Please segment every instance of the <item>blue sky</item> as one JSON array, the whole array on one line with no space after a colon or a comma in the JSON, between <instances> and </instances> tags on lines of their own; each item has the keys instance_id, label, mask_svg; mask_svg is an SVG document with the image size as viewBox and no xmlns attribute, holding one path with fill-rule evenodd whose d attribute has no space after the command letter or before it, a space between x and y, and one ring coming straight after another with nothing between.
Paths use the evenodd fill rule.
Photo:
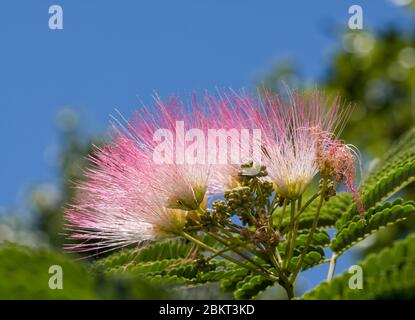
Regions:
<instances>
[{"instance_id":1,"label":"blue sky","mask_svg":"<svg viewBox=\"0 0 415 320\"><path fill-rule=\"evenodd\" d=\"M347 25L349 5L357 3L363 6L365 28L380 28L392 22L401 25L408 21L408 13L386 1L333 1L329 0L307 1L240 1L236 0L216 1L131 1L101 1L85 0L57 1L1 0L0 5L0 130L1 155L0 160L0 207L20 206L19 190L31 183L54 180L54 168L44 160L45 149L57 142L57 133L54 123L57 111L66 106L79 110L82 124L91 132L104 131L108 126L110 114L117 108L125 115L130 115L140 100L150 101L154 90L162 95L187 94L194 89L213 89L217 87L250 88L276 62L282 59L295 60L306 79L312 80L323 74L328 60L328 52L338 45L337 30ZM64 30L52 30L48 29L49 6L56 3L63 7Z\"/></svg>"},{"instance_id":2,"label":"blue sky","mask_svg":"<svg viewBox=\"0 0 415 320\"><path fill-rule=\"evenodd\" d=\"M238 0L174 1L141 1L125 0L121 1L75 0L65 1L1 0L0 5L0 138L1 151L0 164L0 207L20 207L22 202L21 190L32 183L55 181L55 168L45 161L45 150L58 142L54 120L58 111L64 107L72 107L80 113L81 121L89 132L104 132L109 125L109 116L117 108L127 117L139 104L139 99L149 103L154 90L163 96L171 94L187 94L195 89L214 89L218 87L251 88L273 64L285 58L295 62L307 80L316 81L323 75L331 52L339 45L338 31L347 26L349 5L360 4L364 11L364 28L379 29L392 23L404 27L410 20L410 14L404 9L396 7L386 0L347 1L339 0L242 1ZM63 7L64 30L49 30L48 25L48 9L54 3Z\"/></svg>"}]
</instances>

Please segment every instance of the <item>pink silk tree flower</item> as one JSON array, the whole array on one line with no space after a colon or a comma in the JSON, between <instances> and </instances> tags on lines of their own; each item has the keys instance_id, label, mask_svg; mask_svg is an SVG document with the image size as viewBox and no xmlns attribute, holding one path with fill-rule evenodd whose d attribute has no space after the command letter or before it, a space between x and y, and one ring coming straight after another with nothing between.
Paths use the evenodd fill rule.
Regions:
<instances>
[{"instance_id":1,"label":"pink silk tree flower","mask_svg":"<svg viewBox=\"0 0 415 320\"><path fill-rule=\"evenodd\" d=\"M169 188L168 194L177 194L181 190L182 198L172 197L169 206L187 209L196 209L201 201L206 201L201 195L214 195L222 192L229 187L229 182L239 171L240 165L247 162L261 154L259 129L252 128L248 120L250 116L246 114L236 107L240 102L240 97L234 94L230 95L211 95L205 92L199 100L194 94L189 103L185 104L181 99L173 97L167 103L159 99L151 111L147 109L137 114L132 130L132 137L143 136L136 133L147 132L155 133L155 138L151 141L147 139L137 139L138 143L145 146L144 149L151 150L156 163L160 164L158 172L162 175L169 175L171 180L183 181L183 183L168 185L162 182L166 179L156 179L161 182L157 187L161 190ZM166 115L166 117L157 117L157 121L154 121L154 115ZM189 190L185 196L185 189Z\"/></svg>"},{"instance_id":2,"label":"pink silk tree flower","mask_svg":"<svg viewBox=\"0 0 415 320\"><path fill-rule=\"evenodd\" d=\"M364 214L365 210L360 194L355 186L354 179L356 172L356 164L359 160L359 155L351 145L344 144L344 143L329 136L320 135L320 138L318 144L317 158L320 172L322 176L331 177L336 184L342 182L346 185L347 189L351 192L356 203L357 209L361 216Z\"/></svg>"},{"instance_id":3,"label":"pink silk tree flower","mask_svg":"<svg viewBox=\"0 0 415 320\"><path fill-rule=\"evenodd\" d=\"M79 183L76 187L78 192L74 203L66 209L67 228L73 232L70 237L84 242L68 246L74 250L114 249L134 243L138 243L180 233L185 224L187 212L196 211L207 206L207 194L213 193L226 183L219 180L227 176L220 171L230 172L226 163L209 162L213 149L218 156L220 152L208 144L205 139L213 122L208 119L208 104L198 103L195 99L188 105L178 98L171 98L167 103L158 98L151 108L143 107L136 115L134 121L122 123L117 121L111 143L102 148L98 148L94 155L90 158L92 165L85 173L86 181Z\"/></svg>"},{"instance_id":4,"label":"pink silk tree flower","mask_svg":"<svg viewBox=\"0 0 415 320\"><path fill-rule=\"evenodd\" d=\"M115 146L106 146L102 149L97 149L95 156L90 158L94 166L87 169L85 176L87 180L77 185L77 193L75 203L66 209L67 230L72 231L70 238L78 241L77 243L68 245L67 248L75 251L104 250L110 250L136 243L140 243L176 234L185 226L186 211L175 209L170 209L165 206L166 199L150 187L154 177L143 172L152 173L152 162L135 146L133 141L125 139L119 139L115 141Z\"/></svg>"},{"instance_id":5,"label":"pink silk tree flower","mask_svg":"<svg viewBox=\"0 0 415 320\"><path fill-rule=\"evenodd\" d=\"M340 133L348 116L349 108L341 109L338 98L331 99L331 101L318 92L307 94L299 94L292 92L288 92L288 100L268 93L263 94L258 100L246 99L241 105L250 116L253 126L260 128L262 135L262 147L263 153L260 159L254 159L266 166L269 177L274 185L276 193L285 198L296 199L303 194L305 189L319 170L317 155L318 140L320 135L326 134L335 135Z\"/></svg>"},{"instance_id":6,"label":"pink silk tree flower","mask_svg":"<svg viewBox=\"0 0 415 320\"><path fill-rule=\"evenodd\" d=\"M227 172L227 161L219 161L223 150L217 150L220 143L216 138L214 124L214 115L210 114L209 107L207 103L208 95L205 94L204 99L198 100L195 94L187 104L179 98L173 96L166 102L157 97L155 105L150 108L144 108L136 114L133 124L128 128L124 128L125 135L131 138L153 161L154 180L151 187L167 199L166 207L187 210L197 210L200 206L204 207L207 203L207 195L216 193L224 182L220 179L225 179L221 172Z\"/></svg>"},{"instance_id":7,"label":"pink silk tree flower","mask_svg":"<svg viewBox=\"0 0 415 320\"><path fill-rule=\"evenodd\" d=\"M261 131L258 141L261 146L262 154L253 152L250 159L255 162L266 166L269 178L273 182L276 192L283 197L296 200L303 192L306 187L318 172L323 176L330 178L337 184L343 182L352 194L357 205L358 211L362 214L365 210L361 199L354 182L356 171L356 163L360 161L358 152L352 145L347 145L336 139L342 132L352 110L351 105L341 105L339 97L335 97L331 99L318 92L300 94L288 91L288 100L266 92L256 98L243 93L239 94L234 92L223 99L226 103L217 114L220 114L220 121L234 127L243 127ZM246 144L239 147L243 150Z\"/></svg>"},{"instance_id":8,"label":"pink silk tree flower","mask_svg":"<svg viewBox=\"0 0 415 320\"><path fill-rule=\"evenodd\" d=\"M219 98L205 95L204 100L204 112L207 116L210 129L208 134L209 142L212 137L217 139L218 144L209 147L209 154L220 154L221 161L214 162L212 179L209 190L211 194L223 193L225 190L237 187L237 181L236 177L241 174L241 165L249 163L256 159L260 158L262 153L261 144L261 130L252 124L251 117L252 118L251 110L243 108L246 99L252 99L243 93L239 94L233 91L226 93L222 92ZM252 167L254 168L243 170L250 174L254 174L259 172L259 167ZM211 148L216 148L215 152Z\"/></svg>"}]
</instances>

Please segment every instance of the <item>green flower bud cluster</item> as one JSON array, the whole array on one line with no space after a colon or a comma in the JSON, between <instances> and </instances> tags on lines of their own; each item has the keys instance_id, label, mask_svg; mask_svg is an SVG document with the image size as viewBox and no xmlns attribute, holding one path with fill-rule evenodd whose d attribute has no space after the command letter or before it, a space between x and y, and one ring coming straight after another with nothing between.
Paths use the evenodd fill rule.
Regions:
<instances>
[{"instance_id":1,"label":"green flower bud cluster","mask_svg":"<svg viewBox=\"0 0 415 320\"><path fill-rule=\"evenodd\" d=\"M225 191L224 196L227 201L228 206L232 209L234 210L243 209L247 209L251 208L255 205L254 201L255 201L254 195L252 193L250 188L246 186L240 186L242 187L237 187L233 189Z\"/></svg>"},{"instance_id":2,"label":"green flower bud cluster","mask_svg":"<svg viewBox=\"0 0 415 320\"><path fill-rule=\"evenodd\" d=\"M329 181L327 182L326 183L325 190L323 195L325 201L328 201L330 198L331 197L336 195L336 189L334 181ZM319 188L322 189L323 187L324 179L320 179L319 184Z\"/></svg>"},{"instance_id":3,"label":"green flower bud cluster","mask_svg":"<svg viewBox=\"0 0 415 320\"><path fill-rule=\"evenodd\" d=\"M243 223L249 223L249 218L253 213L253 209L255 206L255 195L251 191L250 187L238 187L233 189L225 191L224 195L228 208L230 214L239 216Z\"/></svg>"},{"instance_id":4,"label":"green flower bud cluster","mask_svg":"<svg viewBox=\"0 0 415 320\"><path fill-rule=\"evenodd\" d=\"M258 211L263 209L269 204L269 200L274 191L272 182L261 179L267 175L267 171L265 166L261 166L258 168L254 168L253 162L249 162L249 163L241 165L241 169L238 176L236 177L238 181L238 187L225 191L224 195L225 201L221 200L215 201L212 206L213 215L215 220L220 222L231 217L232 216L237 215L244 224L252 225L252 220L258 221L251 218L254 217L258 218Z\"/></svg>"},{"instance_id":5,"label":"green flower bud cluster","mask_svg":"<svg viewBox=\"0 0 415 320\"><path fill-rule=\"evenodd\" d=\"M266 205L274 190L272 183L260 178L266 177L268 174L265 166L261 166L258 168L254 168L253 162L249 162L249 163L241 165L241 170L238 177L241 186L249 187L250 191L254 194L255 200L254 205L258 208L263 207Z\"/></svg>"},{"instance_id":6,"label":"green flower bud cluster","mask_svg":"<svg viewBox=\"0 0 415 320\"><path fill-rule=\"evenodd\" d=\"M212 203L212 208L211 212L213 220L218 222L220 223L226 220L231 216L231 212L229 207L225 201L221 200L217 200Z\"/></svg>"}]
</instances>

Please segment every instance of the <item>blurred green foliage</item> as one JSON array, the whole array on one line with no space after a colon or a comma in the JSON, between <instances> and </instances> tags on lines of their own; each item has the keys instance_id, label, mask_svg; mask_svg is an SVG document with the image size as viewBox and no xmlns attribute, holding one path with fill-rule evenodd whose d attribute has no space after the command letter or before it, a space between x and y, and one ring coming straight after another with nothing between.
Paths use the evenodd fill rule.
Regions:
<instances>
[{"instance_id":1,"label":"blurred green foliage","mask_svg":"<svg viewBox=\"0 0 415 320\"><path fill-rule=\"evenodd\" d=\"M96 297L94 290L94 281L83 267L77 263L70 260L60 254L43 250L35 250L11 244L6 244L0 247L0 299L7 299L69 299L77 298L82 299L91 299ZM65 276L64 290L51 290L48 283L50 275L48 271L51 265L60 265L64 270L64 278Z\"/></svg>"},{"instance_id":2,"label":"blurred green foliage","mask_svg":"<svg viewBox=\"0 0 415 320\"><path fill-rule=\"evenodd\" d=\"M58 184L56 185L58 196L55 196L56 199L49 200L51 196L48 189L45 190L41 185L33 187L30 197L31 205L35 220L34 228L43 232L47 237L50 245L60 250L63 246L64 242L64 224L63 213L65 207L74 196L74 182L83 180L83 170L86 166L87 162L87 157L92 151L92 147L93 143L97 143L97 139L87 139L81 134L79 125L72 119L76 116L68 112L58 118L60 125L60 145L61 149L55 163L57 167L59 179Z\"/></svg>"},{"instance_id":3,"label":"blurred green foliage","mask_svg":"<svg viewBox=\"0 0 415 320\"><path fill-rule=\"evenodd\" d=\"M172 297L163 289L135 275L126 273L115 275L105 275L97 273L90 273L85 262L77 261L73 258L48 249L35 249L8 243L0 246L0 299L75 299L79 300L88 299L166 299ZM49 284L50 278L55 272L49 273L49 268L54 265L61 266L63 289L50 289Z\"/></svg>"},{"instance_id":4,"label":"blurred green foliage","mask_svg":"<svg viewBox=\"0 0 415 320\"><path fill-rule=\"evenodd\" d=\"M393 142L397 140L400 136L412 127L415 121L415 35L406 36L394 28L374 34L363 32L354 32L346 33L343 37L344 49L337 53L334 57L325 80L324 85L328 92L339 94L346 100L350 101L356 105L343 136L347 141L359 146L359 148L373 156L381 156Z\"/></svg>"}]
</instances>

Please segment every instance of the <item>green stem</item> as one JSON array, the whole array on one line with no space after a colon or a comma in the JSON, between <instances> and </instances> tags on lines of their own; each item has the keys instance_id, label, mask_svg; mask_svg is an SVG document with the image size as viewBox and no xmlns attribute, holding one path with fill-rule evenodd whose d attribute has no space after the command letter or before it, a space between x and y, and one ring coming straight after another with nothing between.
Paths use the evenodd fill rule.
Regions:
<instances>
[{"instance_id":1,"label":"green stem","mask_svg":"<svg viewBox=\"0 0 415 320\"><path fill-rule=\"evenodd\" d=\"M236 248L234 248L230 249L241 257L249 262L255 266L260 269L264 272L268 274L273 275L270 271L267 270L251 258ZM226 240L222 238L218 235L212 232L208 232L208 234L216 240L228 247L230 247L233 245L229 245L226 241Z\"/></svg>"},{"instance_id":2,"label":"green stem","mask_svg":"<svg viewBox=\"0 0 415 320\"><path fill-rule=\"evenodd\" d=\"M320 196L321 192L322 191L320 191L316 193L311 196L304 205L305 206L302 206L298 213L296 218L300 216L304 211L316 198Z\"/></svg>"},{"instance_id":3,"label":"green stem","mask_svg":"<svg viewBox=\"0 0 415 320\"><path fill-rule=\"evenodd\" d=\"M298 198L297 203L297 212L300 212L302 204L302 195ZM296 218L299 216L297 215L295 218Z\"/></svg>"},{"instance_id":4,"label":"green stem","mask_svg":"<svg viewBox=\"0 0 415 320\"><path fill-rule=\"evenodd\" d=\"M282 259L279 251L277 247L275 247L274 253L277 259L277 260L280 264L282 263Z\"/></svg>"},{"instance_id":5,"label":"green stem","mask_svg":"<svg viewBox=\"0 0 415 320\"><path fill-rule=\"evenodd\" d=\"M283 224L283 219L285 215L285 213L287 202L285 198L283 201L283 205L280 217L279 218L278 224L278 228L281 228L282 222Z\"/></svg>"},{"instance_id":6,"label":"green stem","mask_svg":"<svg viewBox=\"0 0 415 320\"><path fill-rule=\"evenodd\" d=\"M288 267L293 251L295 239L295 230L294 225L295 225L294 221L296 206L296 201L292 200L290 205L291 209L290 214L290 230L289 230L287 243L285 255L284 264L284 270Z\"/></svg>"},{"instance_id":7,"label":"green stem","mask_svg":"<svg viewBox=\"0 0 415 320\"><path fill-rule=\"evenodd\" d=\"M226 239L231 242L235 241L241 246L242 246L248 251L256 255L258 253L251 249L247 246L247 242L245 242L240 239L231 232L225 228L220 226L216 226L216 229L220 232L222 232L227 236ZM222 236L223 238L225 237L223 236Z\"/></svg>"},{"instance_id":8,"label":"green stem","mask_svg":"<svg viewBox=\"0 0 415 320\"><path fill-rule=\"evenodd\" d=\"M207 257L206 261L212 260L213 259L217 257L218 256L222 256L220 255L228 251L232 250L232 247L237 245L233 245L233 246L228 247L216 252L216 253L213 254L208 257Z\"/></svg>"},{"instance_id":9,"label":"green stem","mask_svg":"<svg viewBox=\"0 0 415 320\"><path fill-rule=\"evenodd\" d=\"M287 294L289 300L291 300L294 296L294 288L293 284L292 284L289 282L285 283L283 283L281 284L285 290Z\"/></svg>"},{"instance_id":10,"label":"green stem","mask_svg":"<svg viewBox=\"0 0 415 320\"><path fill-rule=\"evenodd\" d=\"M197 244L201 247L215 254L220 256L225 259L241 267L262 275L272 281L277 281L278 279L274 276L267 273L263 273L263 272L257 269L245 264L238 260L232 257L226 255L204 243L196 238L193 237L189 234L183 231L179 234L188 240Z\"/></svg>"},{"instance_id":11,"label":"green stem","mask_svg":"<svg viewBox=\"0 0 415 320\"><path fill-rule=\"evenodd\" d=\"M291 259L292 258L295 245L296 237L297 239L298 224L298 220L295 219L295 215L296 209L295 204L294 202L291 206L291 216L292 216L294 220L293 225L293 229L292 234L293 232L291 247L290 245L290 250L288 258L287 265L288 267L289 262ZM301 198L297 201L301 202Z\"/></svg>"},{"instance_id":12,"label":"green stem","mask_svg":"<svg viewBox=\"0 0 415 320\"><path fill-rule=\"evenodd\" d=\"M288 283L289 281L289 279L285 276L277 259L271 248L268 249L270 250L268 250L271 261L277 271L279 278L279 283Z\"/></svg>"},{"instance_id":13,"label":"green stem","mask_svg":"<svg viewBox=\"0 0 415 320\"><path fill-rule=\"evenodd\" d=\"M260 257L262 260L267 261L267 256L261 252L253 249L251 248L247 245L248 241L242 241L229 231L227 229L220 226L216 226L217 230L224 233L228 236L226 238L223 236L221 237L227 241L234 242L238 244L238 245L254 255Z\"/></svg>"},{"instance_id":14,"label":"green stem","mask_svg":"<svg viewBox=\"0 0 415 320\"><path fill-rule=\"evenodd\" d=\"M277 199L278 199L276 195L275 194L271 203L268 202L267 208L270 215L271 217L273 212L276 208L278 204L277 201Z\"/></svg>"},{"instance_id":15,"label":"green stem","mask_svg":"<svg viewBox=\"0 0 415 320\"><path fill-rule=\"evenodd\" d=\"M321 191L319 191L309 198L305 204L301 207L300 202L298 208L302 207L299 209L294 219L294 220L298 220L298 219L300 216L311 203L321 194ZM282 234L285 234L287 231L289 227L288 225L283 231ZM301 203L301 199L300 197L300 201Z\"/></svg>"},{"instance_id":16,"label":"green stem","mask_svg":"<svg viewBox=\"0 0 415 320\"><path fill-rule=\"evenodd\" d=\"M236 233L241 233L239 232L243 229L241 227L229 221L224 221L223 224L223 226L225 226L229 228L231 230Z\"/></svg>"},{"instance_id":17,"label":"green stem","mask_svg":"<svg viewBox=\"0 0 415 320\"><path fill-rule=\"evenodd\" d=\"M324 179L322 185L320 195L320 199L317 208L316 212L315 217L312 224L309 235L306 241L306 243L301 254L298 262L291 276L291 280L293 284L298 274L301 269L303 263L309 247L312 241L318 222L321 208L324 202L327 181L328 180Z\"/></svg>"}]
</instances>

